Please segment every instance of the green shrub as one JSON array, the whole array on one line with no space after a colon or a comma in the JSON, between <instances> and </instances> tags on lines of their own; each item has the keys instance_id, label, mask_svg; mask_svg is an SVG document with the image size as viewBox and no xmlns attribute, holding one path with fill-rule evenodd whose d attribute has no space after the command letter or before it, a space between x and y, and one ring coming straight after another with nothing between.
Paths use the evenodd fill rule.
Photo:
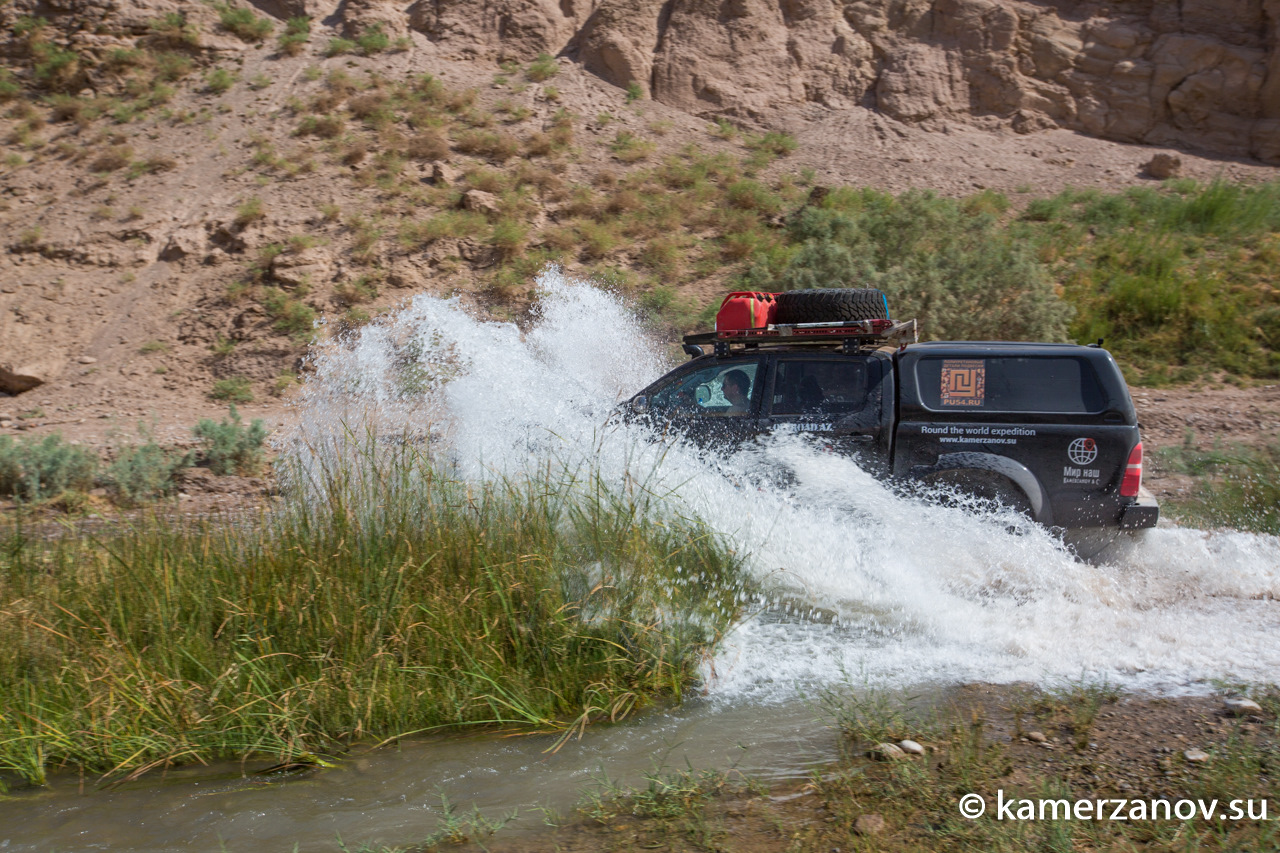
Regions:
<instances>
[{"instance_id":1,"label":"green shrub","mask_svg":"<svg viewBox=\"0 0 1280 853\"><path fill-rule=\"evenodd\" d=\"M327 57L331 57L349 53L354 53L358 50L359 46L355 41L341 37L331 39L326 46L323 54Z\"/></svg>"},{"instance_id":2,"label":"green shrub","mask_svg":"<svg viewBox=\"0 0 1280 853\"><path fill-rule=\"evenodd\" d=\"M727 199L732 206L739 209L755 211L770 215L778 212L781 208L781 199L764 185L754 180L748 179L742 179L729 185L726 191Z\"/></svg>"},{"instance_id":3,"label":"green shrub","mask_svg":"<svg viewBox=\"0 0 1280 853\"><path fill-rule=\"evenodd\" d=\"M206 75L206 91L216 94L222 94L229 91L238 79L238 75L228 69L222 68L215 68Z\"/></svg>"},{"instance_id":4,"label":"green shrub","mask_svg":"<svg viewBox=\"0 0 1280 853\"><path fill-rule=\"evenodd\" d=\"M778 274L770 274L761 263L753 272L754 277L777 288L874 287L884 290L895 315L919 319L924 335L936 339L1065 340L1070 308L1057 296L1045 267L1038 263L1032 246L1013 238L993 215L967 212L960 201L940 198L928 192L910 191L897 197L871 190L839 190L829 195L827 207L806 207L791 219L790 236L797 247Z\"/></svg>"},{"instance_id":5,"label":"green shrub","mask_svg":"<svg viewBox=\"0 0 1280 853\"><path fill-rule=\"evenodd\" d=\"M627 103L631 103L643 99L644 95L644 89L637 81L632 81L627 85L625 98Z\"/></svg>"},{"instance_id":6,"label":"green shrub","mask_svg":"<svg viewBox=\"0 0 1280 853\"><path fill-rule=\"evenodd\" d=\"M264 205L261 199L257 197L252 197L241 204L237 209L233 224L238 228L243 228L253 223L264 219L266 215Z\"/></svg>"},{"instance_id":7,"label":"green shrub","mask_svg":"<svg viewBox=\"0 0 1280 853\"><path fill-rule=\"evenodd\" d=\"M0 494L28 501L42 500L55 497L68 490L84 491L92 487L98 463L96 455L84 448L64 442L60 434L55 433L38 439L33 438L16 441L9 436L0 436Z\"/></svg>"},{"instance_id":8,"label":"green shrub","mask_svg":"<svg viewBox=\"0 0 1280 853\"><path fill-rule=\"evenodd\" d=\"M200 47L199 33L193 24L188 23L184 14L179 12L174 12L152 21L150 25L151 36L150 42L157 46L183 50L192 50Z\"/></svg>"},{"instance_id":9,"label":"green shrub","mask_svg":"<svg viewBox=\"0 0 1280 853\"><path fill-rule=\"evenodd\" d=\"M15 77L10 69L0 67L0 103L6 102L14 99L21 95L22 91L21 85Z\"/></svg>"},{"instance_id":10,"label":"green shrub","mask_svg":"<svg viewBox=\"0 0 1280 853\"><path fill-rule=\"evenodd\" d=\"M490 243L505 257L510 258L519 254L524 248L527 242L527 228L519 221L513 218L503 217L494 224L490 238Z\"/></svg>"},{"instance_id":11,"label":"green shrub","mask_svg":"<svg viewBox=\"0 0 1280 853\"><path fill-rule=\"evenodd\" d=\"M798 144L794 136L786 132L770 131L758 137L755 137L748 141L747 147L754 151L764 152L773 157L780 157L787 156L795 150Z\"/></svg>"},{"instance_id":12,"label":"green shrub","mask_svg":"<svg viewBox=\"0 0 1280 853\"><path fill-rule=\"evenodd\" d=\"M213 399L234 402L250 402L254 399L250 380L246 377L240 376L236 376L216 381L212 387L210 395Z\"/></svg>"},{"instance_id":13,"label":"green shrub","mask_svg":"<svg viewBox=\"0 0 1280 853\"><path fill-rule=\"evenodd\" d=\"M361 54L367 56L382 52L390 46L391 42L390 38L384 31L380 24L373 24L362 31L355 40Z\"/></svg>"},{"instance_id":14,"label":"green shrub","mask_svg":"<svg viewBox=\"0 0 1280 853\"><path fill-rule=\"evenodd\" d=\"M1274 284L1274 267L1280 256L1280 182L1250 186L1216 182L1206 185L1181 180L1158 189L1143 187L1112 195L1093 191L1066 191L1049 200L1031 206L1011 231L1035 247L1042 261L1060 277L1064 296L1078 311L1069 331L1079 340L1104 339L1134 381L1161 382L1190 378L1211 369L1264 378L1280 377L1280 354L1268 320L1275 301L1267 296Z\"/></svg>"},{"instance_id":15,"label":"green shrub","mask_svg":"<svg viewBox=\"0 0 1280 853\"><path fill-rule=\"evenodd\" d=\"M616 158L625 163L633 163L647 158L653 151L655 146L651 141L645 140L628 131L618 131L615 136L610 148Z\"/></svg>"},{"instance_id":16,"label":"green shrub","mask_svg":"<svg viewBox=\"0 0 1280 853\"><path fill-rule=\"evenodd\" d=\"M288 335L296 340L301 340L310 336L313 330L316 316L315 311L310 306L279 288L269 287L262 290L262 303L269 317L275 321L273 327L276 331Z\"/></svg>"},{"instance_id":17,"label":"green shrub","mask_svg":"<svg viewBox=\"0 0 1280 853\"><path fill-rule=\"evenodd\" d=\"M81 63L79 55L72 51L47 43L42 43L32 48L33 70L33 79L38 86L47 90L61 92L77 89L81 79Z\"/></svg>"},{"instance_id":18,"label":"green shrub","mask_svg":"<svg viewBox=\"0 0 1280 853\"><path fill-rule=\"evenodd\" d=\"M526 70L525 75L527 79L533 82L544 82L557 74L559 69L555 58L545 52L539 54Z\"/></svg>"},{"instance_id":19,"label":"green shrub","mask_svg":"<svg viewBox=\"0 0 1280 853\"><path fill-rule=\"evenodd\" d=\"M168 52L161 52L154 56L156 74L162 81L173 82L179 80L191 73L194 68L194 64L190 57L178 53Z\"/></svg>"},{"instance_id":20,"label":"green shrub","mask_svg":"<svg viewBox=\"0 0 1280 853\"><path fill-rule=\"evenodd\" d=\"M260 469L263 460L264 446L268 433L262 420L256 418L246 428L235 406L231 405L229 409L229 418L217 423L207 418L201 419L193 430L193 434L201 442L200 461L208 466L215 474L224 475L239 473L243 475L251 474Z\"/></svg>"},{"instance_id":21,"label":"green shrub","mask_svg":"<svg viewBox=\"0 0 1280 853\"><path fill-rule=\"evenodd\" d=\"M281 53L290 56L297 56L303 51L310 38L311 28L311 21L308 16L292 17L287 21L285 29L279 39L279 48Z\"/></svg>"},{"instance_id":22,"label":"green shrub","mask_svg":"<svg viewBox=\"0 0 1280 853\"><path fill-rule=\"evenodd\" d=\"M272 32L273 26L269 19L255 15L252 10L245 8L232 8L223 3L218 3L213 6L219 13L221 27L239 37L244 41L255 43L263 41Z\"/></svg>"},{"instance_id":23,"label":"green shrub","mask_svg":"<svg viewBox=\"0 0 1280 853\"><path fill-rule=\"evenodd\" d=\"M115 459L106 470L103 478L106 484L115 494L118 501L128 505L136 505L172 493L176 486L175 475L191 465L194 459L194 454L166 450L149 438L145 443L127 447L119 451Z\"/></svg>"}]
</instances>

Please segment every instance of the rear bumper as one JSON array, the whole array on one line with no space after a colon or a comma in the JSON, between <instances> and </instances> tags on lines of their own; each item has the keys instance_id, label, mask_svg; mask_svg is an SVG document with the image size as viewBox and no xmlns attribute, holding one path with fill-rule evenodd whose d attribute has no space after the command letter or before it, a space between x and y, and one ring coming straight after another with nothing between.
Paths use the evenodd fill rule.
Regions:
<instances>
[{"instance_id":1,"label":"rear bumper","mask_svg":"<svg viewBox=\"0 0 1280 853\"><path fill-rule=\"evenodd\" d=\"M1156 526L1159 516L1159 506L1153 495L1144 488L1139 490L1139 494L1135 502L1124 507L1121 512L1120 519L1120 528L1124 530L1143 529Z\"/></svg>"}]
</instances>

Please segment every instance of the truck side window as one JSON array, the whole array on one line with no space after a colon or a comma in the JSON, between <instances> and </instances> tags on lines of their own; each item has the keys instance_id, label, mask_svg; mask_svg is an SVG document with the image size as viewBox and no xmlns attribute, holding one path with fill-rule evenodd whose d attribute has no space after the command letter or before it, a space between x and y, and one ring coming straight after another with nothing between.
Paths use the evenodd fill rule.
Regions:
<instances>
[{"instance_id":1,"label":"truck side window","mask_svg":"<svg viewBox=\"0 0 1280 853\"><path fill-rule=\"evenodd\" d=\"M792 414L815 413L844 415L859 411L865 406L867 397L867 367L865 362L851 359L831 360L803 359L785 359L778 362L772 405L772 414Z\"/></svg>"},{"instance_id":2,"label":"truck side window","mask_svg":"<svg viewBox=\"0 0 1280 853\"><path fill-rule=\"evenodd\" d=\"M759 393L759 360L732 362L719 362L677 377L654 391L650 397L649 406L651 410L671 415L732 416L747 414L754 409Z\"/></svg>"},{"instance_id":3,"label":"truck side window","mask_svg":"<svg viewBox=\"0 0 1280 853\"><path fill-rule=\"evenodd\" d=\"M937 411L965 411L1080 414L1102 412L1108 403L1093 367L1082 359L1066 357L1016 357L1002 356L979 358L925 357L918 362L916 375L922 401L927 408Z\"/></svg>"}]
</instances>

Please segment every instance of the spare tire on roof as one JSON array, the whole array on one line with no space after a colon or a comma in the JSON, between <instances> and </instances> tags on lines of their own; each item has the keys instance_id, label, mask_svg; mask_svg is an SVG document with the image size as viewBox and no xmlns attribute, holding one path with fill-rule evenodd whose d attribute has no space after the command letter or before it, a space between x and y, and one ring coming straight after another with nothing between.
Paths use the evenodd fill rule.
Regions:
<instances>
[{"instance_id":1,"label":"spare tire on roof","mask_svg":"<svg viewBox=\"0 0 1280 853\"><path fill-rule=\"evenodd\" d=\"M791 324L881 319L889 319L887 299L879 289L811 289L782 292L776 298L776 312L774 320L775 324Z\"/></svg>"}]
</instances>

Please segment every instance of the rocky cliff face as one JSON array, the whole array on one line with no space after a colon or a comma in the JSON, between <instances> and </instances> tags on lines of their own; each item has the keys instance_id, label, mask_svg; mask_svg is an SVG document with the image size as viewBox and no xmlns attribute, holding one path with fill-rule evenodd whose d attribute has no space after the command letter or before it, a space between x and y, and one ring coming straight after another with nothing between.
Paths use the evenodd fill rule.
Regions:
<instances>
[{"instance_id":1,"label":"rocky cliff face","mask_svg":"<svg viewBox=\"0 0 1280 853\"><path fill-rule=\"evenodd\" d=\"M1108 3L1079 0L413 0L256 0L253 5L279 18L305 13L348 32L376 23L395 36L416 31L450 57L529 59L542 52L569 56L618 87L637 83L660 102L699 114L720 114L766 121L777 108L808 102L836 109L864 107L926 127L961 121L1028 132L1056 125L1119 141L1182 145L1280 163L1280 0L1118 0ZM112 31L136 29L166 10L212 15L204 5L151 0L14 0L9 15L32 13L80 21L74 28L82 41L107 44Z\"/></svg>"},{"instance_id":2,"label":"rocky cliff face","mask_svg":"<svg viewBox=\"0 0 1280 853\"><path fill-rule=\"evenodd\" d=\"M1280 0L1152 0L1106 4L1060 0L1013 2L1002 0L602 0L566 48L589 69L620 85L639 80L658 100L681 108L766 118L777 105L809 100L837 109L861 105L914 124L961 120L1008 126L1021 133L1056 125L1111 139L1164 145L1181 144L1280 161Z\"/></svg>"}]
</instances>

